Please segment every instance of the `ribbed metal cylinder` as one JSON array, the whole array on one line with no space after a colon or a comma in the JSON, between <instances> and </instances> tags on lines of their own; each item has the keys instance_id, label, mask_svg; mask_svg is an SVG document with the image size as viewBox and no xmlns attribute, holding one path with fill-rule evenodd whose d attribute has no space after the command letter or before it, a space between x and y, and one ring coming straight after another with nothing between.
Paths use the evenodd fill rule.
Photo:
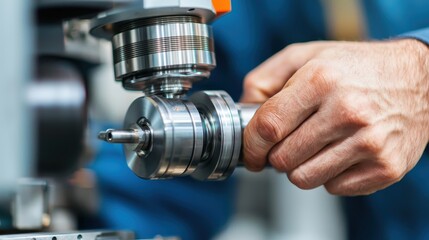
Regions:
<instances>
[{"instance_id":1,"label":"ribbed metal cylinder","mask_svg":"<svg viewBox=\"0 0 429 240\"><path fill-rule=\"evenodd\" d=\"M135 100L128 110L125 118L123 130L115 130L109 129L100 133L99 138L111 143L123 143L128 166L139 176L146 179L162 179L181 176L190 176L199 180L223 180L231 175L236 166L244 166L241 160L242 132L258 108L259 104L240 104L234 103L231 97L224 91L201 91L194 94L186 100L180 99L167 99L160 96L142 97Z\"/></svg>"},{"instance_id":2,"label":"ribbed metal cylinder","mask_svg":"<svg viewBox=\"0 0 429 240\"><path fill-rule=\"evenodd\" d=\"M215 60L213 38L211 27L205 24L202 24L200 18L193 16L165 16L162 17L142 19L126 22L119 23L114 26L115 34L112 39L115 75L117 80L122 81L125 88L133 90L142 90L148 95L161 94L168 97L182 94L188 90L193 82L209 77L211 71L216 65Z\"/></svg>"}]
</instances>

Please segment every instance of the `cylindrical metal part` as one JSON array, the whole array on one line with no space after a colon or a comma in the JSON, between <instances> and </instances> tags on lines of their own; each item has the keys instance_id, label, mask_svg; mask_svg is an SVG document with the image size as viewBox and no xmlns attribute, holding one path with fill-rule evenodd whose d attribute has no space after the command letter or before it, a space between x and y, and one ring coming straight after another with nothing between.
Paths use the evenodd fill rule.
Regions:
<instances>
[{"instance_id":1,"label":"cylindrical metal part","mask_svg":"<svg viewBox=\"0 0 429 240\"><path fill-rule=\"evenodd\" d=\"M260 106L260 104L253 104L241 103L237 103L237 108L239 112L241 122L241 126L243 130L245 129L250 121L253 117L257 110ZM245 165L244 164L243 160L240 155L239 161L238 159L237 167L241 167Z\"/></svg>"},{"instance_id":2,"label":"cylindrical metal part","mask_svg":"<svg viewBox=\"0 0 429 240\"><path fill-rule=\"evenodd\" d=\"M138 143L146 140L145 134L141 134L143 133L143 131L140 131L141 133L136 129L122 130L117 130L109 129L107 130L99 133L98 138L102 140L104 140L111 143Z\"/></svg>"},{"instance_id":3,"label":"cylindrical metal part","mask_svg":"<svg viewBox=\"0 0 429 240\"><path fill-rule=\"evenodd\" d=\"M199 162L202 153L203 145L203 130L200 116L195 106L179 99L167 99L158 96L142 97L135 100L128 109L124 123L124 128L131 129L137 125L141 128L150 130L150 144L143 149L141 147L131 143L124 144L124 150L128 165L139 177L151 179L157 179L185 175L194 170Z\"/></svg>"},{"instance_id":4,"label":"cylindrical metal part","mask_svg":"<svg viewBox=\"0 0 429 240\"><path fill-rule=\"evenodd\" d=\"M147 18L117 23L113 25L114 35L112 40L115 75L117 80L122 81L124 88L132 90L142 90L147 96L154 95L162 95L168 97L184 94L190 88L193 82L209 77L211 71L216 65L215 60L213 38L211 27L202 23L200 18L196 16L164 16L160 17Z\"/></svg>"},{"instance_id":5,"label":"cylindrical metal part","mask_svg":"<svg viewBox=\"0 0 429 240\"><path fill-rule=\"evenodd\" d=\"M253 117L257 110L260 106L260 104L253 104L241 103L237 103L236 106L238 110L240 118L242 130L243 129L248 125L249 122Z\"/></svg>"},{"instance_id":6,"label":"cylindrical metal part","mask_svg":"<svg viewBox=\"0 0 429 240\"><path fill-rule=\"evenodd\" d=\"M156 179L190 175L199 180L223 180L231 175L236 166L241 166L240 158L242 135L243 130L253 116L259 106L255 104L236 104L225 91L202 91L194 94L188 100L176 99L168 99L160 96L144 97L136 99L129 108L124 123L124 128L130 130L109 130L100 133L99 138L112 143L124 143L124 150L129 167L140 177L148 179Z\"/></svg>"},{"instance_id":7,"label":"cylindrical metal part","mask_svg":"<svg viewBox=\"0 0 429 240\"><path fill-rule=\"evenodd\" d=\"M195 178L201 180L221 180L227 178L232 172L237 164L241 148L241 127L239 114L235 104L230 96L225 91L202 91L196 93L190 97L190 101L196 106L200 114L210 121L205 127L210 129L212 135L209 144L211 145L206 148L210 151L206 160L201 163L192 175Z\"/></svg>"}]
</instances>

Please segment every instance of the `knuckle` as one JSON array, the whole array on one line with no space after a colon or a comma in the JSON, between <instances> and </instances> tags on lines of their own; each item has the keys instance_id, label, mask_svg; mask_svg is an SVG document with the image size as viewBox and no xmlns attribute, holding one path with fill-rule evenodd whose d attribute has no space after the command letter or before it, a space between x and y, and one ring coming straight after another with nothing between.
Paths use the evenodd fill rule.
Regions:
<instances>
[{"instance_id":1,"label":"knuckle","mask_svg":"<svg viewBox=\"0 0 429 240\"><path fill-rule=\"evenodd\" d=\"M265 141L272 143L276 143L283 139L283 135L281 125L281 118L275 113L271 111L260 111L258 115L255 120L255 127L257 132L261 138Z\"/></svg>"},{"instance_id":2,"label":"knuckle","mask_svg":"<svg viewBox=\"0 0 429 240\"><path fill-rule=\"evenodd\" d=\"M329 63L326 62L320 59L313 59L308 62L308 67L312 70L311 73L311 77L310 79L311 83L318 85L323 84L329 83L330 82L332 78L328 77L331 75L333 69L332 68Z\"/></svg>"},{"instance_id":3,"label":"knuckle","mask_svg":"<svg viewBox=\"0 0 429 240\"><path fill-rule=\"evenodd\" d=\"M308 69L308 73L310 74L308 82L311 87L315 89L321 93L326 93L330 92L334 88L337 83L337 78L335 75L335 69L331 63L327 62L322 59L315 58L309 61L306 66Z\"/></svg>"},{"instance_id":4,"label":"knuckle","mask_svg":"<svg viewBox=\"0 0 429 240\"><path fill-rule=\"evenodd\" d=\"M404 170L399 164L393 164L387 161L383 161L386 162L382 165L381 174L382 177L385 182L396 182L400 180L403 176L405 171Z\"/></svg>"},{"instance_id":5,"label":"knuckle","mask_svg":"<svg viewBox=\"0 0 429 240\"><path fill-rule=\"evenodd\" d=\"M258 155L250 148L246 147L246 145L244 145L243 148L243 159L245 167L251 171L260 171L264 166L263 160L259 159L256 156Z\"/></svg>"},{"instance_id":6,"label":"knuckle","mask_svg":"<svg viewBox=\"0 0 429 240\"><path fill-rule=\"evenodd\" d=\"M296 186L301 189L306 190L311 189L315 187L313 183L312 178L307 172L303 171L295 171L288 175L289 180Z\"/></svg>"},{"instance_id":7,"label":"knuckle","mask_svg":"<svg viewBox=\"0 0 429 240\"><path fill-rule=\"evenodd\" d=\"M252 148L253 143L251 138L250 140L249 138L246 130L243 135L243 154L245 162L247 162L252 160L255 158L256 154L253 147Z\"/></svg>"},{"instance_id":8,"label":"knuckle","mask_svg":"<svg viewBox=\"0 0 429 240\"><path fill-rule=\"evenodd\" d=\"M280 152L282 151L276 150L278 151L271 152L268 157L268 159L270 163L275 169L280 171L283 172L289 172L293 170L293 167L288 160L289 159L287 155L287 154Z\"/></svg>"},{"instance_id":9,"label":"knuckle","mask_svg":"<svg viewBox=\"0 0 429 240\"><path fill-rule=\"evenodd\" d=\"M376 158L380 155L383 150L384 146L384 143L380 137L370 134L360 139L358 145L358 150L362 152L365 152L370 154L374 157Z\"/></svg>"},{"instance_id":10,"label":"knuckle","mask_svg":"<svg viewBox=\"0 0 429 240\"><path fill-rule=\"evenodd\" d=\"M297 54L301 53L302 48L302 44L300 43L292 43L294 44L290 44L283 49L285 50L283 50L286 54L294 56L296 52Z\"/></svg>"},{"instance_id":11,"label":"knuckle","mask_svg":"<svg viewBox=\"0 0 429 240\"><path fill-rule=\"evenodd\" d=\"M250 169L255 169L255 170L260 168L264 166L266 160L264 156L261 152L261 148L259 147L257 142L255 142L254 131L253 132L251 128L246 128L243 134L243 144L242 146L243 160L246 166Z\"/></svg>"},{"instance_id":12,"label":"knuckle","mask_svg":"<svg viewBox=\"0 0 429 240\"><path fill-rule=\"evenodd\" d=\"M338 108L339 117L342 121L345 127L357 127L362 128L370 125L370 119L365 113L367 108L367 104L362 99L353 97L352 95L347 95L338 100L337 110Z\"/></svg>"},{"instance_id":13,"label":"knuckle","mask_svg":"<svg viewBox=\"0 0 429 240\"><path fill-rule=\"evenodd\" d=\"M258 83L258 78L257 74L253 71L252 71L246 75L244 81L243 85L244 89L252 89L256 87Z\"/></svg>"}]
</instances>

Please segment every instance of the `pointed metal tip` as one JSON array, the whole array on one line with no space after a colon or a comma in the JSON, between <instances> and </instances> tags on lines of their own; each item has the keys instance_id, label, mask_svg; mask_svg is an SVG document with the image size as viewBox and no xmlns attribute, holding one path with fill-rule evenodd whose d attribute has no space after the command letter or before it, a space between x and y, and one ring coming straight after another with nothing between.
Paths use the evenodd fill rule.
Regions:
<instances>
[{"instance_id":1,"label":"pointed metal tip","mask_svg":"<svg viewBox=\"0 0 429 240\"><path fill-rule=\"evenodd\" d=\"M111 135L112 129L108 129L105 131L100 131L98 134L98 139L108 142L110 142L111 138Z\"/></svg>"},{"instance_id":2,"label":"pointed metal tip","mask_svg":"<svg viewBox=\"0 0 429 240\"><path fill-rule=\"evenodd\" d=\"M104 131L102 131L98 133L98 139L103 140L105 140L107 135L108 134Z\"/></svg>"}]
</instances>

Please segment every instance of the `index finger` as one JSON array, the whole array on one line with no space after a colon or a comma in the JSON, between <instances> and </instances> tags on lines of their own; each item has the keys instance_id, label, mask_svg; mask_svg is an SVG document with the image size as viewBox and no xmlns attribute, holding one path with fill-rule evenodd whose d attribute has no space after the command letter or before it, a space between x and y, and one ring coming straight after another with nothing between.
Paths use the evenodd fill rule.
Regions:
<instances>
[{"instance_id":1,"label":"index finger","mask_svg":"<svg viewBox=\"0 0 429 240\"><path fill-rule=\"evenodd\" d=\"M260 103L265 101L280 91L288 80L303 66L323 49L330 45L330 42L308 42L306 43L297 43L291 44L265 61L249 73L245 78L243 86L243 94L240 100L241 102L250 103Z\"/></svg>"},{"instance_id":2,"label":"index finger","mask_svg":"<svg viewBox=\"0 0 429 240\"><path fill-rule=\"evenodd\" d=\"M257 111L252 119L244 130L243 139L243 159L246 166L249 170L257 171L262 169L266 164L267 160L267 156L272 147L285 138L297 128L310 116L317 110L321 102L321 95L320 88L313 86L309 82L317 78L310 66L305 66L290 78L290 84L264 103Z\"/></svg>"}]
</instances>

